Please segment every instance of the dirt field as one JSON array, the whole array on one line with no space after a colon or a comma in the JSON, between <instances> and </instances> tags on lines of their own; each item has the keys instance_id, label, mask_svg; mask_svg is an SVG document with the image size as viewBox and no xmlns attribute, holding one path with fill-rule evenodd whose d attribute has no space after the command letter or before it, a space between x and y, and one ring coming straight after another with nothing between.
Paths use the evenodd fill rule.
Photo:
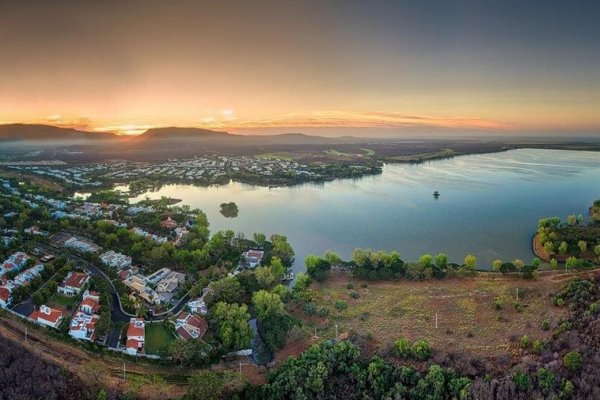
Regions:
<instances>
[{"instance_id":1,"label":"dirt field","mask_svg":"<svg viewBox=\"0 0 600 400\"><path fill-rule=\"evenodd\" d=\"M493 356L505 353L513 346L518 346L518 339L527 334L533 339L547 340L552 332L542 330L542 322L547 319L553 328L559 319L567 313L567 309L553 306L549 297L561 288L566 277L548 274L531 281L509 277L484 275L474 278L443 280L384 282L369 282L366 288L361 287L362 281L349 278L343 273L336 273L323 284L314 285L317 307L329 307L330 313L328 319L318 320L313 319L307 323L317 326L320 337L335 337L335 324L340 332L354 332L370 336L381 347L405 336L408 340L428 339L432 347L448 351L464 350L483 356ZM347 302L348 308L339 312L335 306L336 301ZM519 289L519 301L525 308L520 312L515 309L517 289ZM353 291L359 294L359 299L353 299L350 295ZM354 289L347 289L347 283L353 283ZM496 303L500 304L500 309L496 309Z\"/></svg>"}]
</instances>

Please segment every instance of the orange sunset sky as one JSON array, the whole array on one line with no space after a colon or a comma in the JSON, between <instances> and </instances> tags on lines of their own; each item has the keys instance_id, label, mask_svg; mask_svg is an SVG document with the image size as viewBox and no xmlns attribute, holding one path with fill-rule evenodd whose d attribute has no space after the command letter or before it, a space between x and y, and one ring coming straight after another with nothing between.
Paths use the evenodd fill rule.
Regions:
<instances>
[{"instance_id":1,"label":"orange sunset sky","mask_svg":"<svg viewBox=\"0 0 600 400\"><path fill-rule=\"evenodd\" d=\"M600 26L595 19L600 10L597 2L548 2L311 1L126 1L82 2L81 1L0 1L0 123L26 122L132 134L157 126L193 126L244 133L301 132L329 135L356 134L384 136L432 132L454 134L477 132L541 134L545 133L600 134Z\"/></svg>"}]
</instances>

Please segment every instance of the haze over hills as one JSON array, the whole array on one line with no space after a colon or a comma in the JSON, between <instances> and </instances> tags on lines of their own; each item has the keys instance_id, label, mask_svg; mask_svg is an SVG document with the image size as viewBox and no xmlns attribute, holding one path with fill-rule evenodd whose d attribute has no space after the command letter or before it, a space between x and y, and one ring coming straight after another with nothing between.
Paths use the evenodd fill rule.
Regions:
<instances>
[{"instance_id":1,"label":"haze over hills","mask_svg":"<svg viewBox=\"0 0 600 400\"><path fill-rule=\"evenodd\" d=\"M90 141L100 141L105 140L116 139L119 137L111 132L102 133L82 131L70 128L58 127L50 125L32 124L8 124L4 125L0 125L0 141L14 141L18 142L25 141Z\"/></svg>"}]
</instances>

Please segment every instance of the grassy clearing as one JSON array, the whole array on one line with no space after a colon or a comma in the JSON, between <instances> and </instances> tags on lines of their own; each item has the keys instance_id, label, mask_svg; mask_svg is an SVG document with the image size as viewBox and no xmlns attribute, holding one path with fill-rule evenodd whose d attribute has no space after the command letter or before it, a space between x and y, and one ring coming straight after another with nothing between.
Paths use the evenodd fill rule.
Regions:
<instances>
[{"instance_id":1,"label":"grassy clearing","mask_svg":"<svg viewBox=\"0 0 600 400\"><path fill-rule=\"evenodd\" d=\"M366 156L371 156L375 155L375 150L367 148L361 148L361 150L365 151L366 155L365 153Z\"/></svg>"},{"instance_id":2,"label":"grassy clearing","mask_svg":"<svg viewBox=\"0 0 600 400\"><path fill-rule=\"evenodd\" d=\"M53 308L57 308L69 313L73 312L77 306L78 296L69 296L59 293L55 293L49 300L47 305Z\"/></svg>"},{"instance_id":3,"label":"grassy clearing","mask_svg":"<svg viewBox=\"0 0 600 400\"><path fill-rule=\"evenodd\" d=\"M147 354L156 354L168 346L172 342L176 339L174 335L164 327L162 323L159 322L155 323L147 323L145 327L145 350Z\"/></svg>"},{"instance_id":4,"label":"grassy clearing","mask_svg":"<svg viewBox=\"0 0 600 400\"><path fill-rule=\"evenodd\" d=\"M542 322L548 319L553 327L560 317L566 314L566 309L556 307L551 304L550 296L561 288L562 284L544 281L526 281L512 278L480 276L474 279L433 280L421 282L404 281L394 282L369 282L366 288L361 287L362 282L339 274L320 285L315 285L316 306L330 309L328 321L319 325L323 330L321 336L333 336L336 323L340 332L353 331L363 334L370 334L379 345L390 343L403 336L412 341L425 338L435 347L458 351L464 349L487 356L505 353L516 340L524 335L545 340L550 337L551 331L542 331ZM516 308L516 288L519 288L519 302L525 307L520 313ZM346 302L348 307L341 311L335 308L336 301ZM354 299L350 295L354 290L361 297ZM438 329L434 328L436 312L438 316ZM347 289L348 282L354 284L354 289ZM500 304L500 309L496 309L496 303Z\"/></svg>"}]
</instances>

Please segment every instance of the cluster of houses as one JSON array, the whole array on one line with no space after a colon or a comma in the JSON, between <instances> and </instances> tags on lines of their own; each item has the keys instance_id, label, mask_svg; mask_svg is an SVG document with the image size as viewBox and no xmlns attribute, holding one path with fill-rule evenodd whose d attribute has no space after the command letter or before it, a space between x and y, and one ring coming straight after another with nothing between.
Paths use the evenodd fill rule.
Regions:
<instances>
[{"instance_id":1,"label":"cluster of houses","mask_svg":"<svg viewBox=\"0 0 600 400\"><path fill-rule=\"evenodd\" d=\"M23 270L31 258L25 252L16 252L7 258L0 267L0 280L1 284L0 289L0 307L6 308L12 305L12 292L19 287L28 285L34 278L40 275L44 269L43 264L36 264L27 269ZM7 275L11 272L19 272L13 279L8 279Z\"/></svg>"},{"instance_id":2,"label":"cluster of houses","mask_svg":"<svg viewBox=\"0 0 600 400\"><path fill-rule=\"evenodd\" d=\"M137 273L131 273L123 279L123 283L137 296L146 302L152 305L165 304L169 303L178 290L180 285L185 281L185 274L179 272L173 271L168 268L163 268L148 276L143 276L137 268Z\"/></svg>"}]
</instances>

